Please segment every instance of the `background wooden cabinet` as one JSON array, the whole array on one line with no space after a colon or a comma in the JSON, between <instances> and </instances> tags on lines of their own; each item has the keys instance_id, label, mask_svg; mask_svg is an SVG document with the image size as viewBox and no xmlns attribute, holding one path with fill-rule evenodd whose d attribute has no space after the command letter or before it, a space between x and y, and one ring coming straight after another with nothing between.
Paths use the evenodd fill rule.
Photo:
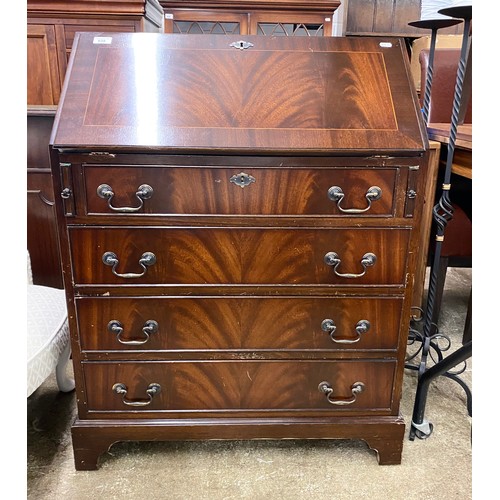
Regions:
<instances>
[{"instance_id":1,"label":"background wooden cabinet","mask_svg":"<svg viewBox=\"0 0 500 500\"><path fill-rule=\"evenodd\" d=\"M27 31L27 65L30 76L28 77L27 96L28 104L45 104L49 105L56 104L59 99L61 87L61 76L60 65L58 59L55 26L51 25L37 24L28 24ZM34 74L33 78L29 77Z\"/></svg>"},{"instance_id":2,"label":"background wooden cabinet","mask_svg":"<svg viewBox=\"0 0 500 500\"><path fill-rule=\"evenodd\" d=\"M27 105L54 105L58 102L75 33L79 31L103 31L120 32L163 31L163 10L157 0L93 0L77 0L71 2L27 0Z\"/></svg>"},{"instance_id":3,"label":"background wooden cabinet","mask_svg":"<svg viewBox=\"0 0 500 500\"><path fill-rule=\"evenodd\" d=\"M366 36L379 35L403 37L420 37L428 34L427 31L409 26L408 22L420 20L422 0L347 0L347 15L345 35L354 35ZM458 27L453 27L440 30L440 34L459 34L462 32L459 24Z\"/></svg>"},{"instance_id":4,"label":"background wooden cabinet","mask_svg":"<svg viewBox=\"0 0 500 500\"><path fill-rule=\"evenodd\" d=\"M27 245L30 256L34 284L63 288L63 284L61 272L61 260L58 241L54 197L49 160L48 147L51 131L56 111L56 106L39 107L29 108L27 120Z\"/></svg>"},{"instance_id":5,"label":"background wooden cabinet","mask_svg":"<svg viewBox=\"0 0 500 500\"><path fill-rule=\"evenodd\" d=\"M320 0L307 2L299 0L264 2L260 0L252 0L240 2L233 0L226 0L211 2L191 0L193 1L160 1L165 11L165 33L201 34L227 34L289 36L332 36L332 20L334 12L340 5L340 0Z\"/></svg>"}]
</instances>

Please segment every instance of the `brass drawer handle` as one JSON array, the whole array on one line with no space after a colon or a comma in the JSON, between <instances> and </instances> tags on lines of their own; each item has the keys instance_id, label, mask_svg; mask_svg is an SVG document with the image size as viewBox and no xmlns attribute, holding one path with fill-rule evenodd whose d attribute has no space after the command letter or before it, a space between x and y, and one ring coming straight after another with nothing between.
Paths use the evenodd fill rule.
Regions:
<instances>
[{"instance_id":1,"label":"brass drawer handle","mask_svg":"<svg viewBox=\"0 0 500 500\"><path fill-rule=\"evenodd\" d=\"M341 264L341 260L337 253L333 252L328 252L324 257L324 262L328 265L333 267L336 275L343 278L358 278L364 276L368 267L373 266L376 262L377 258L375 254L371 253L366 253L362 258L360 262L363 267L363 272L358 274L348 273L340 273L336 270Z\"/></svg>"},{"instance_id":2,"label":"brass drawer handle","mask_svg":"<svg viewBox=\"0 0 500 500\"><path fill-rule=\"evenodd\" d=\"M368 203L367 207L363 209L348 208L344 208L340 206L340 205L343 200L345 195L342 189L338 186L331 186L328 191L328 198L336 203L339 210L344 213L351 214L358 214L366 212L371 208L372 202L377 200L381 198L382 194L382 190L377 186L373 186L369 188L365 195L365 197Z\"/></svg>"},{"instance_id":3,"label":"brass drawer handle","mask_svg":"<svg viewBox=\"0 0 500 500\"><path fill-rule=\"evenodd\" d=\"M345 344L350 344L358 342L360 339L362 334L366 333L370 329L371 325L368 320L361 320L357 323L355 328L357 335L357 337L353 339L335 338L334 334L337 328L334 321L331 319L326 319L322 321L321 326L322 330L329 333L331 340L336 343Z\"/></svg>"},{"instance_id":4,"label":"brass drawer handle","mask_svg":"<svg viewBox=\"0 0 500 500\"><path fill-rule=\"evenodd\" d=\"M146 321L142 329L145 337L143 340L122 340L121 335L124 330L123 325L119 321L115 320L111 320L108 324L108 331L116 335L117 340L121 343L127 345L141 345L147 343L150 339L150 335L158 331L158 324L155 320L150 320Z\"/></svg>"},{"instance_id":5,"label":"brass drawer handle","mask_svg":"<svg viewBox=\"0 0 500 500\"><path fill-rule=\"evenodd\" d=\"M364 391L365 387L364 383L360 382L355 382L351 387L352 398L346 399L336 399L332 396L334 391L330 383L324 381L319 384L318 388L319 392L324 394L327 400L330 404L335 405L341 406L353 404L357 400L357 395Z\"/></svg>"},{"instance_id":6,"label":"brass drawer handle","mask_svg":"<svg viewBox=\"0 0 500 500\"><path fill-rule=\"evenodd\" d=\"M154 265L156 262L156 256L151 252L145 252L140 258L139 263L143 269L143 273L123 273L123 274L116 272L116 267L120 264L116 254L113 252L105 252L102 257L102 260L105 265L112 267L112 271L115 276L128 279L133 278L139 278L145 275L148 267Z\"/></svg>"},{"instance_id":7,"label":"brass drawer handle","mask_svg":"<svg viewBox=\"0 0 500 500\"><path fill-rule=\"evenodd\" d=\"M97 189L97 194L100 198L107 199L108 207L112 210L116 212L127 213L132 213L140 211L144 205L144 200L152 198L153 192L153 188L147 184L143 184L139 186L137 191L135 195L139 201L139 207L114 207L112 204L112 200L115 195L111 187L107 184L100 184Z\"/></svg>"},{"instance_id":8,"label":"brass drawer handle","mask_svg":"<svg viewBox=\"0 0 500 500\"><path fill-rule=\"evenodd\" d=\"M148 401L135 401L127 400L126 397L128 390L125 384L121 383L117 383L113 385L112 390L117 394L121 394L123 403L129 406L140 407L149 405L152 401L154 396L160 393L162 387L157 383L150 383L146 392L148 396Z\"/></svg>"}]
</instances>

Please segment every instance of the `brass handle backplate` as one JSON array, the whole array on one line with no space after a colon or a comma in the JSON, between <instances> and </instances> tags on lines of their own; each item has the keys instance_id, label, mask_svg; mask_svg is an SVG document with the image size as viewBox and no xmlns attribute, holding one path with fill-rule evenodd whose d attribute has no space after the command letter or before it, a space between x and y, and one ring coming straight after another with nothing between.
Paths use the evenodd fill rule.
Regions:
<instances>
[{"instance_id":1,"label":"brass handle backplate","mask_svg":"<svg viewBox=\"0 0 500 500\"><path fill-rule=\"evenodd\" d=\"M102 257L102 260L105 265L112 267L112 271L114 275L121 278L125 278L129 279L134 278L139 278L145 275L148 267L154 265L156 262L156 256L151 252L145 252L140 258L139 263L143 269L143 273L119 273L115 270L119 264L119 261L116 254L113 252L105 252Z\"/></svg>"},{"instance_id":2,"label":"brass handle backplate","mask_svg":"<svg viewBox=\"0 0 500 500\"><path fill-rule=\"evenodd\" d=\"M111 320L108 324L108 331L116 335L117 340L122 344L129 345L141 345L147 343L150 339L150 335L158 332L158 324L155 320L150 320L146 321L142 329L144 336L143 340L123 340L121 336L124 330L122 323L116 320Z\"/></svg>"},{"instance_id":3,"label":"brass handle backplate","mask_svg":"<svg viewBox=\"0 0 500 500\"><path fill-rule=\"evenodd\" d=\"M117 394L122 395L122 399L123 403L129 406L140 407L150 405L155 395L160 393L162 387L157 383L150 383L145 393L148 395L148 400L144 401L142 400L128 400L126 397L128 390L125 384L121 383L117 383L113 385L112 390Z\"/></svg>"},{"instance_id":4,"label":"brass handle backplate","mask_svg":"<svg viewBox=\"0 0 500 500\"><path fill-rule=\"evenodd\" d=\"M328 252L324 257L324 262L328 265L333 267L336 275L342 278L348 278L352 279L361 277L365 275L367 268L373 266L376 262L377 258L375 254L369 253L364 254L360 262L363 267L363 272L357 274L351 273L340 273L336 270L341 264L341 260L337 253L333 252Z\"/></svg>"},{"instance_id":5,"label":"brass handle backplate","mask_svg":"<svg viewBox=\"0 0 500 500\"><path fill-rule=\"evenodd\" d=\"M330 383L324 381L319 384L318 388L319 392L324 394L328 402L333 405L342 406L349 405L355 403L358 395L365 390L365 384L362 382L355 382L351 387L351 391L352 397L348 398L349 399L335 398L333 395L334 391Z\"/></svg>"},{"instance_id":6,"label":"brass handle backplate","mask_svg":"<svg viewBox=\"0 0 500 500\"><path fill-rule=\"evenodd\" d=\"M377 186L373 186L369 188L365 195L365 197L368 203L367 207L362 209L350 208L344 208L340 206L343 200L345 195L342 189L338 186L333 186L329 188L328 193L327 193L330 200L336 202L338 209L342 212L348 214L358 214L367 212L372 207L372 202L377 200L381 198L382 194L382 190Z\"/></svg>"},{"instance_id":7,"label":"brass handle backplate","mask_svg":"<svg viewBox=\"0 0 500 500\"><path fill-rule=\"evenodd\" d=\"M322 321L321 326L322 330L328 333L332 341L336 343L345 344L350 344L358 342L361 339L361 335L365 333L370 329L371 325L368 320L360 320L356 325L355 329L357 337L352 339L348 338L336 338L334 335L337 329L334 320L330 319L326 319Z\"/></svg>"},{"instance_id":8,"label":"brass handle backplate","mask_svg":"<svg viewBox=\"0 0 500 500\"><path fill-rule=\"evenodd\" d=\"M116 212L127 213L132 213L140 211L144 205L144 200L151 198L153 194L153 188L147 184L143 184L139 186L135 195L139 202L139 206L135 207L116 207L112 205L112 200L115 195L111 187L107 184L100 184L97 189L97 194L99 197L107 200L108 206L110 209Z\"/></svg>"}]
</instances>

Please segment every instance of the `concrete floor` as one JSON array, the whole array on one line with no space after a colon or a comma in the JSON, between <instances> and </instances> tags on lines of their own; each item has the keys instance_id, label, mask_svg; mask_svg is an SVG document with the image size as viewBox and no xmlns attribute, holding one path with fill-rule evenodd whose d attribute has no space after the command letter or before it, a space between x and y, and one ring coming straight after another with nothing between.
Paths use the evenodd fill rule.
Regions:
<instances>
[{"instance_id":1,"label":"concrete floor","mask_svg":"<svg viewBox=\"0 0 500 500\"><path fill-rule=\"evenodd\" d=\"M427 440L404 441L402 464L397 466L378 466L374 453L361 441L298 441L117 443L101 458L98 471L74 471L70 427L75 415L75 395L58 393L55 381L51 376L28 400L27 423L27 498L35 500L140 499L205 499L209 500L244 499L336 499L405 500L412 497L422 500L472 499L472 472L471 419L466 412L465 393L456 382L440 376L431 386L427 401L425 418L433 423L434 431ZM441 330L452 338L452 351L460 345L471 282L471 269L451 269L448 276L442 311ZM412 413L416 384L416 373L406 369L401 410L407 424L407 436ZM468 359L466 371L460 377L472 387L472 359Z\"/></svg>"}]
</instances>

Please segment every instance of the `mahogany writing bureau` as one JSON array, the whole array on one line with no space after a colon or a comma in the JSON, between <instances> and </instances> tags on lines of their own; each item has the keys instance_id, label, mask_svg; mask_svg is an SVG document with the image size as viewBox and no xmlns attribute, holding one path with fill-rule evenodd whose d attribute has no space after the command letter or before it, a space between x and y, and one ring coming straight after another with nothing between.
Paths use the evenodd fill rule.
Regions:
<instances>
[{"instance_id":1,"label":"mahogany writing bureau","mask_svg":"<svg viewBox=\"0 0 500 500\"><path fill-rule=\"evenodd\" d=\"M377 451L380 464L399 464L405 427L399 409L422 201L427 162L427 141L410 75L404 45L395 39L196 36L149 34L77 33L51 139L51 160L57 207L79 412L72 431L76 469L96 469L98 457L118 440L163 440L326 438L361 439Z\"/></svg>"}]
</instances>

